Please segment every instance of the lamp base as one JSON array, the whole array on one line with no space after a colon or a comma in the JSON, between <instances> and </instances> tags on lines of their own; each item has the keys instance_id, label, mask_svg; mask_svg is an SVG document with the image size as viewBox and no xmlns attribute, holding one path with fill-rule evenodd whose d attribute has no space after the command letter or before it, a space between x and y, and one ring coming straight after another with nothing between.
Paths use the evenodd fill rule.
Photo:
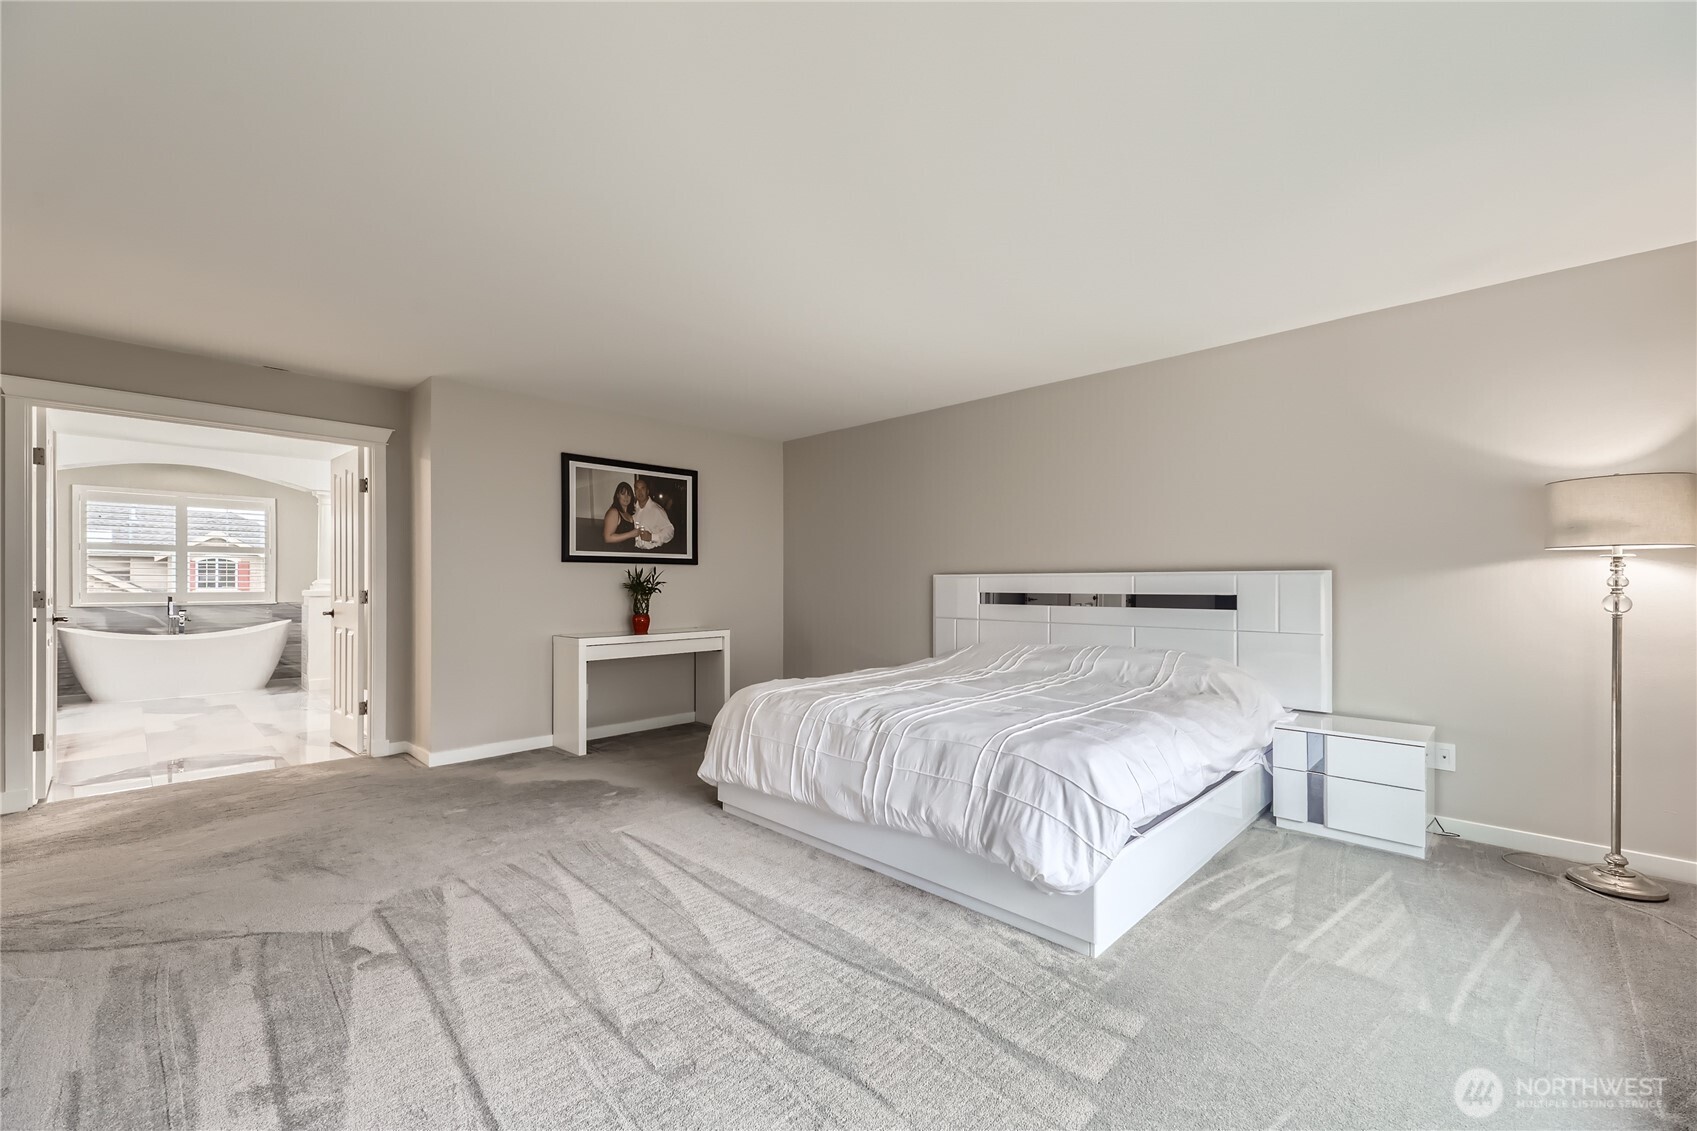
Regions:
<instances>
[{"instance_id":1,"label":"lamp base","mask_svg":"<svg viewBox=\"0 0 1697 1131\"><path fill-rule=\"evenodd\" d=\"M1567 879L1579 886L1605 896L1643 902L1661 902L1670 899L1668 890L1656 882L1629 868L1604 863L1573 866L1565 874Z\"/></svg>"}]
</instances>

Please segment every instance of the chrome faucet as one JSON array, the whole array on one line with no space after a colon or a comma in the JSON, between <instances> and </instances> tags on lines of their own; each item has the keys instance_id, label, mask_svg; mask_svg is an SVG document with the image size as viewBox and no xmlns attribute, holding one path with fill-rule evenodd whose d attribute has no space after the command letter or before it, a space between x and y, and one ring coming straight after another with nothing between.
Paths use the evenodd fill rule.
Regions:
<instances>
[{"instance_id":1,"label":"chrome faucet","mask_svg":"<svg viewBox=\"0 0 1697 1131\"><path fill-rule=\"evenodd\" d=\"M177 608L174 596L168 596L166 604L166 620L169 626L169 631L173 634L181 635L186 633L186 628L189 618L188 611Z\"/></svg>"}]
</instances>

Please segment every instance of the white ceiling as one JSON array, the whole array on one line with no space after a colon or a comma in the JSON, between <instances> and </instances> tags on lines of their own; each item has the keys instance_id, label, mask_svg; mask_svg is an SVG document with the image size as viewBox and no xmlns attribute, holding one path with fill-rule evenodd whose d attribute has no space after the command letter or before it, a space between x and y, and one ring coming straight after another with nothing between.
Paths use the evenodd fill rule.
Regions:
<instances>
[{"instance_id":1,"label":"white ceiling","mask_svg":"<svg viewBox=\"0 0 1697 1131\"><path fill-rule=\"evenodd\" d=\"M16 320L389 384L449 375L649 416L789 438L1006 391L1697 238L1697 8L1690 4L1024 5L5 4L3 20L4 315Z\"/></svg>"},{"instance_id":2,"label":"white ceiling","mask_svg":"<svg viewBox=\"0 0 1697 1131\"><path fill-rule=\"evenodd\" d=\"M212 467L307 490L328 491L331 481L331 459L352 449L335 443L231 429L72 410L49 410L49 422L55 432L56 464L62 468L142 463Z\"/></svg>"}]
</instances>

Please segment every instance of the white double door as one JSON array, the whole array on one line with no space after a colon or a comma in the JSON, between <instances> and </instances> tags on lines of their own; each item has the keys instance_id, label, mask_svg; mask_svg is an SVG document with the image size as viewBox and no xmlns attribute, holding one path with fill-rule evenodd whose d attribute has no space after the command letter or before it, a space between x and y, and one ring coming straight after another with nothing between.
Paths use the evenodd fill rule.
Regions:
<instances>
[{"instance_id":1,"label":"white double door","mask_svg":"<svg viewBox=\"0 0 1697 1131\"><path fill-rule=\"evenodd\" d=\"M356 754L368 753L370 743L370 676L369 643L371 628L369 531L371 527L370 453L358 446L332 460L331 521L331 605L326 614L333 619L330 637L331 741ZM45 409L35 407L29 414L27 434L30 442L31 641L33 804L45 800L56 775L58 655L55 627L62 598L57 589L57 495L54 433Z\"/></svg>"},{"instance_id":2,"label":"white double door","mask_svg":"<svg viewBox=\"0 0 1697 1131\"><path fill-rule=\"evenodd\" d=\"M370 584L368 533L370 526L370 497L366 450L357 448L333 460L331 490L331 602L326 614L331 617L330 652L330 725L332 742L356 753L367 753L369 740L369 686Z\"/></svg>"},{"instance_id":3,"label":"white double door","mask_svg":"<svg viewBox=\"0 0 1697 1131\"><path fill-rule=\"evenodd\" d=\"M56 774L58 663L56 624L66 618L60 615L56 581L56 508L55 443L45 410L35 408L29 415L29 433L31 446L30 485L31 572L32 748L33 804L45 800Z\"/></svg>"}]
</instances>

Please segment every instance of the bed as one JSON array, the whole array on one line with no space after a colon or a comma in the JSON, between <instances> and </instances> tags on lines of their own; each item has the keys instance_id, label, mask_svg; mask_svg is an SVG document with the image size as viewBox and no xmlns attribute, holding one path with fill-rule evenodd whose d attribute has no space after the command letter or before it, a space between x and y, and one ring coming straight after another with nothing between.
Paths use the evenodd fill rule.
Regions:
<instances>
[{"instance_id":1,"label":"bed","mask_svg":"<svg viewBox=\"0 0 1697 1131\"><path fill-rule=\"evenodd\" d=\"M1100 954L1252 822L1270 801L1265 749L1288 710L1331 710L1329 571L1241 571L1193 573L938 575L933 580L933 656L913 664L815 679L774 681L738 691L715 720L701 771L729 812L1093 957Z\"/></svg>"}]
</instances>

